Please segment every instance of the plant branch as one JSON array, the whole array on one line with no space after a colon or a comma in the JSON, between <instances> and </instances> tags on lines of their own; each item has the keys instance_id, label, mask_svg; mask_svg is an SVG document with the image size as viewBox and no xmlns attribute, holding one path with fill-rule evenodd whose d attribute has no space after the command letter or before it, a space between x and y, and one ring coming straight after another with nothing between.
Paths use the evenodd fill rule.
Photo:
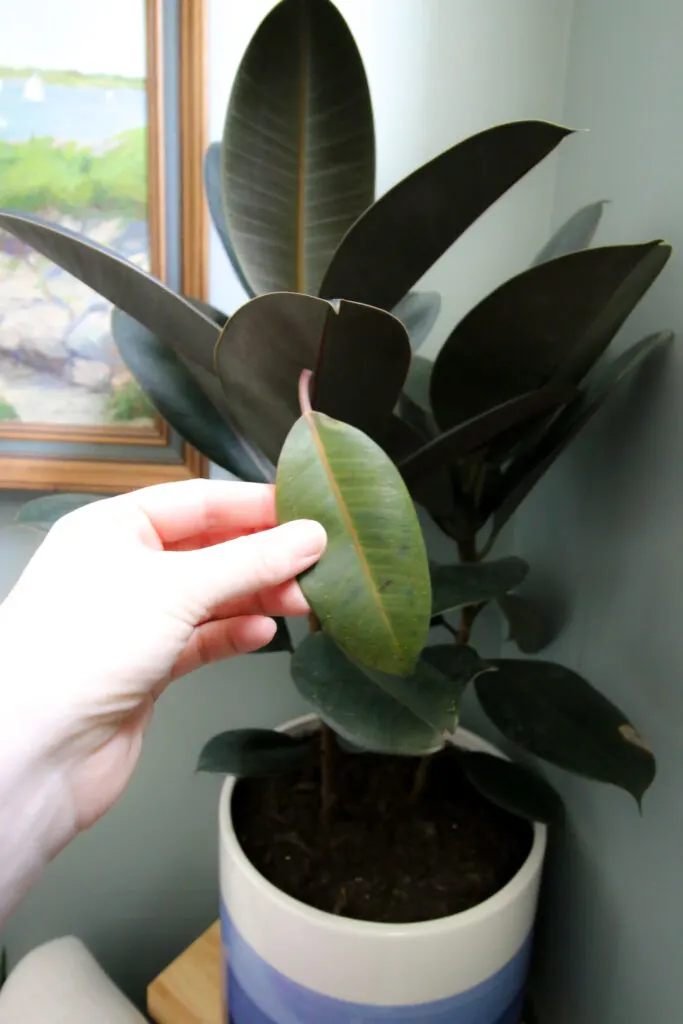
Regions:
<instances>
[{"instance_id":1,"label":"plant branch","mask_svg":"<svg viewBox=\"0 0 683 1024\"><path fill-rule=\"evenodd\" d=\"M425 787L428 777L430 767L432 760L432 755L425 755L419 759L412 786L409 797L409 803L412 805L416 804Z\"/></svg>"}]
</instances>

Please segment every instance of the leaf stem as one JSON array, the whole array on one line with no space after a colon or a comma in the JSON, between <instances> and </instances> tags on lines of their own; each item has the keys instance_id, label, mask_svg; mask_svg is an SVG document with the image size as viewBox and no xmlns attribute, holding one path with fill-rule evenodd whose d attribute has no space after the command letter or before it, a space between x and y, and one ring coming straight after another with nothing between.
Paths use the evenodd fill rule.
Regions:
<instances>
[{"instance_id":1,"label":"leaf stem","mask_svg":"<svg viewBox=\"0 0 683 1024\"><path fill-rule=\"evenodd\" d=\"M299 379L299 402L302 415L308 414L312 412L312 407L311 403L310 390L311 380L313 375L311 370L303 369Z\"/></svg>"}]
</instances>

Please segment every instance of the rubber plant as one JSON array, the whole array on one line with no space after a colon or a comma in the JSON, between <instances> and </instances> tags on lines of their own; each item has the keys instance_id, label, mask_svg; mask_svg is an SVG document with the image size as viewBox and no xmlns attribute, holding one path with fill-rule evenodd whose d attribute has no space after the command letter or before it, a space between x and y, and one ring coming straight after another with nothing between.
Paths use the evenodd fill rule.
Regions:
<instances>
[{"instance_id":1,"label":"rubber plant","mask_svg":"<svg viewBox=\"0 0 683 1024\"><path fill-rule=\"evenodd\" d=\"M492 557L498 534L543 475L621 383L673 337L667 330L653 334L610 359L605 350L669 259L670 247L659 240L590 248L604 204L588 205L560 229L532 264L492 292L450 330L434 361L416 353L441 313L439 295L414 289L425 273L483 213L572 134L567 128L533 119L490 127L454 145L375 200L373 115L363 63L347 26L331 0L281 0L258 28L236 73L222 140L206 153L206 193L215 226L248 300L229 316L206 304L185 299L125 259L65 229L32 217L2 211L0 225L113 302L113 330L123 359L158 410L187 441L238 479L276 482L279 518L312 517L324 522L330 543L320 563L300 580L312 610L310 635L295 648L284 620L268 650L290 652L293 683L323 723L319 737L295 740L274 730L250 729L222 733L207 744L199 761L203 770L258 776L289 771L319 742L323 755L321 814L332 814L334 737L363 749L414 756L416 800L433 755L456 733L463 691L471 684L494 726L523 751L579 775L619 786L640 802L655 776L655 760L628 717L571 668L533 657L483 659L471 644L471 629L483 607L496 603L523 655L536 654L549 639L542 618L518 591L529 567L517 557ZM559 798L540 772L485 755L461 753L470 781L493 802L529 819L548 821L562 812ZM429 564L415 505L453 540L453 564ZM43 527L89 497L73 495L30 502L19 518Z\"/></svg>"}]
</instances>

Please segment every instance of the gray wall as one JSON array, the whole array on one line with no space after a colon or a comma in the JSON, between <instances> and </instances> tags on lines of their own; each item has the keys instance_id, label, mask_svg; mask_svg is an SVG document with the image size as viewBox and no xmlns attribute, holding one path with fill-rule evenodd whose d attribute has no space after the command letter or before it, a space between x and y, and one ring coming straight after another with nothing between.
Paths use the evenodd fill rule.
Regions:
<instances>
[{"instance_id":1,"label":"gray wall","mask_svg":"<svg viewBox=\"0 0 683 1024\"><path fill-rule=\"evenodd\" d=\"M521 510L516 522L516 549L567 605L568 624L549 655L583 673L627 712L642 730L658 756L659 776L645 799L642 819L631 799L614 789L561 780L570 811L566 834L557 845L549 878L547 911L539 945L545 963L544 1024L668 1024L680 1020L683 1001L682 945L683 765L683 371L683 338L674 350L613 401ZM683 8L679 0L576 0L564 121L591 132L569 142L558 173L555 218L559 221L584 202L603 197L612 199L599 241L622 242L667 237L679 252L623 332L619 347L663 326L683 332L680 252L683 248L683 122L679 97L683 92Z\"/></svg>"}]
</instances>

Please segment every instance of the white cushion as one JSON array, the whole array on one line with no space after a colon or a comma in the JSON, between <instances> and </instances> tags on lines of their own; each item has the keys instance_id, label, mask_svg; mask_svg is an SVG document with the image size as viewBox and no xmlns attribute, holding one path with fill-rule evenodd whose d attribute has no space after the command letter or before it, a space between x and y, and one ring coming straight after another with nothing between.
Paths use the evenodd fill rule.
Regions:
<instances>
[{"instance_id":1,"label":"white cushion","mask_svg":"<svg viewBox=\"0 0 683 1024\"><path fill-rule=\"evenodd\" d=\"M0 993L0 1024L145 1024L145 1019L108 977L81 941L74 937L64 937L45 944L33 950L13 969Z\"/></svg>"}]
</instances>

